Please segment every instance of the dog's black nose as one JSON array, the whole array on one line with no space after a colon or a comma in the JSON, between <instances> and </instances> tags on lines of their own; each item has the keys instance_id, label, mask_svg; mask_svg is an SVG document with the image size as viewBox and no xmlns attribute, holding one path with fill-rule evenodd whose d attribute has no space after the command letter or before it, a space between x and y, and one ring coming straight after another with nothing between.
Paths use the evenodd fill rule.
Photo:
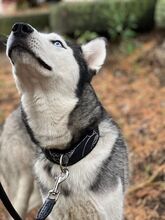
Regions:
<instances>
[{"instance_id":1,"label":"dog's black nose","mask_svg":"<svg viewBox=\"0 0 165 220\"><path fill-rule=\"evenodd\" d=\"M34 30L31 26L25 23L15 23L12 28L13 34L17 37L25 37L32 33Z\"/></svg>"}]
</instances>

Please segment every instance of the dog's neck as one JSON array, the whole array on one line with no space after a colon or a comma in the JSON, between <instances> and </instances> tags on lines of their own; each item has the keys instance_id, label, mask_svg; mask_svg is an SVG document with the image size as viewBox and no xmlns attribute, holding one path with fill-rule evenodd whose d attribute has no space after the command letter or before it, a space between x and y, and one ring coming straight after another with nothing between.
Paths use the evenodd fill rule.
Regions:
<instances>
[{"instance_id":1,"label":"dog's neck","mask_svg":"<svg viewBox=\"0 0 165 220\"><path fill-rule=\"evenodd\" d=\"M72 90L68 92L66 87L62 88L59 84L53 85L53 82L49 82L49 85L46 89L45 86L48 82L43 82L35 82L35 89L28 90L23 93L21 100L23 108L27 116L28 123L34 134L36 139L41 143L43 147L53 148L51 147L61 148L71 141L72 137L70 130L68 129L68 125L69 115L73 110L78 100Z\"/></svg>"},{"instance_id":2,"label":"dog's neck","mask_svg":"<svg viewBox=\"0 0 165 220\"><path fill-rule=\"evenodd\" d=\"M23 91L21 100L23 109L26 115L28 124L30 127L36 139L38 140L42 147L49 148L65 149L66 147L70 146L70 142L76 141L82 134L84 130L95 127L98 123L101 116L102 111L97 98L90 84L88 83L85 84L82 93L80 97L76 97L76 92L74 88L67 86L69 85L60 84L61 82L50 80L46 78L44 80L40 78L38 79L33 76L33 80L27 80L28 77L26 77L26 82L23 82L24 79L21 80L24 85L23 86L24 91Z\"/></svg>"}]
</instances>

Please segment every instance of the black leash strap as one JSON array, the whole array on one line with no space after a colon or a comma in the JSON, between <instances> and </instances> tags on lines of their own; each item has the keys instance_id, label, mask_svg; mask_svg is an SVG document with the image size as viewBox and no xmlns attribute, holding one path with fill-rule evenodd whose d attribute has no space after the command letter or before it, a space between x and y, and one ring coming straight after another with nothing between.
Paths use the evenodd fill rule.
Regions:
<instances>
[{"instance_id":1,"label":"black leash strap","mask_svg":"<svg viewBox=\"0 0 165 220\"><path fill-rule=\"evenodd\" d=\"M1 183L0 184L0 198L7 210L14 220L22 220L22 219L16 211L12 204L11 203Z\"/></svg>"},{"instance_id":2,"label":"black leash strap","mask_svg":"<svg viewBox=\"0 0 165 220\"><path fill-rule=\"evenodd\" d=\"M36 220L44 220L48 217L51 212L53 208L56 203L57 202L53 199L47 198L43 205L39 211L37 215Z\"/></svg>"}]
</instances>

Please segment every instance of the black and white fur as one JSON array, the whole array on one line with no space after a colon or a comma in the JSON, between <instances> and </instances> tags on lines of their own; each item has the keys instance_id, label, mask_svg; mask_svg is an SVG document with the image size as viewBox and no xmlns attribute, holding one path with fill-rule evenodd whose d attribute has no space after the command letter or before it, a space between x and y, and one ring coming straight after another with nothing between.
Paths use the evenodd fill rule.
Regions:
<instances>
[{"instance_id":1,"label":"black and white fur","mask_svg":"<svg viewBox=\"0 0 165 220\"><path fill-rule=\"evenodd\" d=\"M50 219L79 220L93 220L97 219L102 220L119 220L123 219L123 205L125 188L128 181L128 169L127 148L119 129L115 122L106 112L99 101L91 85L91 80L94 74L99 71L104 62L106 54L105 41L101 38L96 39L80 47L66 42L60 35L54 33L48 34L41 33L29 25L21 23L14 27L8 39L7 46L7 54L12 62L14 78L18 89L21 95L21 103L25 125L32 140L44 148L66 149L72 146L78 141L82 134L88 130L98 126L100 135L99 141L94 149L84 158L75 164L69 167L70 174L68 179L62 184L60 197L56 205L51 214ZM47 160L40 148L36 146L36 155L34 169L42 193L43 201L54 184L54 181L59 172L59 166Z\"/></svg>"}]
</instances>

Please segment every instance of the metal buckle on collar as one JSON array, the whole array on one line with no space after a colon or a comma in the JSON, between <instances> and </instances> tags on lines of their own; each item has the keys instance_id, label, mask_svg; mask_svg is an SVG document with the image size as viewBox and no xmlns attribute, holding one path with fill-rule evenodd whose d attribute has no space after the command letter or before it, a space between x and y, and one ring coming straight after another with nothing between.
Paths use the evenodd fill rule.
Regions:
<instances>
[{"instance_id":1,"label":"metal buckle on collar","mask_svg":"<svg viewBox=\"0 0 165 220\"><path fill-rule=\"evenodd\" d=\"M58 189L60 184L66 180L68 178L69 174L69 170L65 167L64 168L62 163L63 161L63 154L60 158L60 168L61 172L55 179L55 183L53 188L49 191L48 196L45 201L38 213L37 216L36 220L44 220L48 217L57 201L59 197L60 193L60 191Z\"/></svg>"}]
</instances>

